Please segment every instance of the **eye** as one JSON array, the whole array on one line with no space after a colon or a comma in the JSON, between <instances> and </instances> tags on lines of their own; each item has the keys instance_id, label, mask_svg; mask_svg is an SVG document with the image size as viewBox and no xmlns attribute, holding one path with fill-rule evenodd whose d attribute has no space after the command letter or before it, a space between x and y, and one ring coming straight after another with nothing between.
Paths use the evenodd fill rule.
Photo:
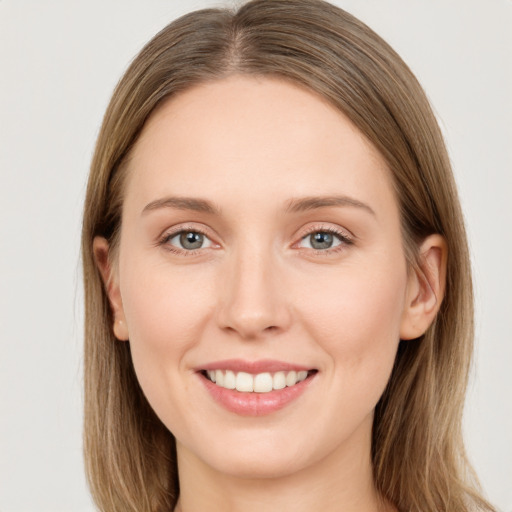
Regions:
<instances>
[{"instance_id":1,"label":"eye","mask_svg":"<svg viewBox=\"0 0 512 512\"><path fill-rule=\"evenodd\" d=\"M351 241L343 234L327 230L318 230L320 231L315 231L302 238L298 246L302 248L307 248L320 251L326 251L337 247L343 244L351 243Z\"/></svg>"},{"instance_id":2,"label":"eye","mask_svg":"<svg viewBox=\"0 0 512 512\"><path fill-rule=\"evenodd\" d=\"M190 251L211 247L213 242L201 232L189 230L191 231L181 231L177 233L169 235L163 240L163 243L168 244L181 250Z\"/></svg>"}]
</instances>

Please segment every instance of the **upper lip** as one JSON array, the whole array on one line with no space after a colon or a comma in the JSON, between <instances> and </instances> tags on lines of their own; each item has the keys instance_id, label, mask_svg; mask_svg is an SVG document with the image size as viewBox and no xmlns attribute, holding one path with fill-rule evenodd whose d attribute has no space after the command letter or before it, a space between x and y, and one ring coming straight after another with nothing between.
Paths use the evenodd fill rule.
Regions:
<instances>
[{"instance_id":1,"label":"upper lip","mask_svg":"<svg viewBox=\"0 0 512 512\"><path fill-rule=\"evenodd\" d=\"M267 373L273 373L281 371L308 371L313 370L313 368L298 364L276 360L264 359L265 360L248 361L240 359L229 359L209 363L196 368L196 371L223 370L230 370L234 372L244 372L252 374Z\"/></svg>"}]
</instances>

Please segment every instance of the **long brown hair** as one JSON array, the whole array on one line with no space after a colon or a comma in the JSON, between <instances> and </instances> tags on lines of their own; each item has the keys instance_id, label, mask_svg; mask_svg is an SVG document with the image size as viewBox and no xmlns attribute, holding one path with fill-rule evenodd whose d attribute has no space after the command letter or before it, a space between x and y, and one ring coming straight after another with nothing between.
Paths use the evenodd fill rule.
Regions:
<instances>
[{"instance_id":1,"label":"long brown hair","mask_svg":"<svg viewBox=\"0 0 512 512\"><path fill-rule=\"evenodd\" d=\"M446 240L448 251L446 294L435 322L420 339L401 342L389 384L375 411L372 446L375 485L382 495L402 511L415 512L493 510L477 492L475 479L465 456L461 433L461 418L473 343L473 308L471 274L463 219L446 149L438 126L422 88L404 62L380 37L353 16L321 0L252 0L236 10L207 9L188 14L168 25L143 48L118 84L105 115L92 162L84 210L82 245L85 294L85 457L90 489L101 511L113 512L172 511L179 493L174 438L155 415L137 383L130 355L129 343L119 343L114 339L109 301L93 256L92 244L95 236L104 236L115 252L121 219L125 163L149 116L162 101L193 85L235 74L269 75L292 81L320 94L349 118L387 160L399 202L405 251L410 265L416 265L418 243L428 235L439 232Z\"/></svg>"}]
</instances>

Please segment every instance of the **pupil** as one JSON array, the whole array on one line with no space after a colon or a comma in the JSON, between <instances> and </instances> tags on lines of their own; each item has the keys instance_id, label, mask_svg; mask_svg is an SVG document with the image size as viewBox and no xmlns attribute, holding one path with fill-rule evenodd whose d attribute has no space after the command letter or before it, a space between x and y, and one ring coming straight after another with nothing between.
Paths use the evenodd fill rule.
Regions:
<instances>
[{"instance_id":1,"label":"pupil","mask_svg":"<svg viewBox=\"0 0 512 512\"><path fill-rule=\"evenodd\" d=\"M188 232L180 234L180 242L183 248L192 250L197 249L201 247L203 243L203 235L199 233L193 232Z\"/></svg>"},{"instance_id":2,"label":"pupil","mask_svg":"<svg viewBox=\"0 0 512 512\"><path fill-rule=\"evenodd\" d=\"M331 247L333 243L333 235L329 233L325 232L319 232L311 235L310 240L311 246L315 249L327 249Z\"/></svg>"}]
</instances>

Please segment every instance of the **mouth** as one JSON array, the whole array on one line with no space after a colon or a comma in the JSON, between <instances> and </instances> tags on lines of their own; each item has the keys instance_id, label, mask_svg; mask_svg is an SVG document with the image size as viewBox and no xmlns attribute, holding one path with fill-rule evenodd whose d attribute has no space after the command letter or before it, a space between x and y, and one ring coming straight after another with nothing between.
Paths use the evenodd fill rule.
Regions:
<instances>
[{"instance_id":1,"label":"mouth","mask_svg":"<svg viewBox=\"0 0 512 512\"><path fill-rule=\"evenodd\" d=\"M255 374L242 371L238 371L218 369L200 370L200 372L205 378L218 387L230 390L235 390L242 393L268 393L293 387L311 377L318 371L314 369L310 370L297 370L269 372L263 372Z\"/></svg>"},{"instance_id":2,"label":"mouth","mask_svg":"<svg viewBox=\"0 0 512 512\"><path fill-rule=\"evenodd\" d=\"M195 370L206 390L216 403L229 412L244 416L262 416L274 413L294 403L300 403L300 397L313 387L319 370L305 366L274 360L264 360L250 361L238 359L222 360L197 367Z\"/></svg>"}]
</instances>

